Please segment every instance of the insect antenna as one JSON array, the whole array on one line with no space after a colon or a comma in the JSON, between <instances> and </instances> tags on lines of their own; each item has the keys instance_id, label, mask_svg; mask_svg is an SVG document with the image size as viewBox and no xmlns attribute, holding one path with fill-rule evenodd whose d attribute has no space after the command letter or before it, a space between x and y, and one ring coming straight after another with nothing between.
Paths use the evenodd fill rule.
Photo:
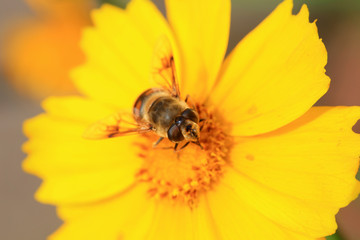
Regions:
<instances>
[{"instance_id":1,"label":"insect antenna","mask_svg":"<svg viewBox=\"0 0 360 240\"><path fill-rule=\"evenodd\" d=\"M190 142L188 142L184 144L180 149L180 150L183 149L188 146Z\"/></svg>"},{"instance_id":2,"label":"insect antenna","mask_svg":"<svg viewBox=\"0 0 360 240\"><path fill-rule=\"evenodd\" d=\"M202 145L200 144L199 140L196 142L191 142L197 145L203 150L204 149Z\"/></svg>"},{"instance_id":3,"label":"insect antenna","mask_svg":"<svg viewBox=\"0 0 360 240\"><path fill-rule=\"evenodd\" d=\"M165 137L161 137L153 144L153 148L155 148L164 138Z\"/></svg>"}]
</instances>

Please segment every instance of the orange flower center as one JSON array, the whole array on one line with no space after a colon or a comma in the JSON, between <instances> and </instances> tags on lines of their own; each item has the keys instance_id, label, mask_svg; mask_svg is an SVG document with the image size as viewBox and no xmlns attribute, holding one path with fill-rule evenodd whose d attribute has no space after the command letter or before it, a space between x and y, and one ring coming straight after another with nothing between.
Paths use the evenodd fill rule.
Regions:
<instances>
[{"instance_id":1,"label":"orange flower center","mask_svg":"<svg viewBox=\"0 0 360 240\"><path fill-rule=\"evenodd\" d=\"M173 148L174 144L167 140L152 149L152 143L157 140L157 136L152 135L146 135L147 141L139 145L141 149L139 156L144 159L143 165L136 175L138 180L149 184L148 192L150 196L157 198L164 198L181 201L192 205L196 202L197 196L203 192L212 188L219 179L223 173L232 139L224 133L224 126L226 126L217 116L213 111L207 109L202 105L197 104L196 109L201 119L206 119L199 124L202 129L200 135L200 142L203 148L195 144L191 143L183 149L179 149L187 142L181 142L176 152Z\"/></svg>"}]
</instances>

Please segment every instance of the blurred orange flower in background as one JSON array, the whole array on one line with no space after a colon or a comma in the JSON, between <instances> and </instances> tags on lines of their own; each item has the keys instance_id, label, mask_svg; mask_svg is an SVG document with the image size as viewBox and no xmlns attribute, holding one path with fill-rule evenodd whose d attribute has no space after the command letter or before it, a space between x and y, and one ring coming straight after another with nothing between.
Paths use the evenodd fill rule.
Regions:
<instances>
[{"instance_id":1,"label":"blurred orange flower in background","mask_svg":"<svg viewBox=\"0 0 360 240\"><path fill-rule=\"evenodd\" d=\"M69 70L83 62L85 58L78 44L81 36L81 29L90 23L89 12L95 4L92 0L66 0L62 1L52 0L26 0L27 3L35 13L36 17L25 18L13 24L8 32L1 52L3 60L3 66L5 73L17 90L21 93L38 99L51 95L59 95L68 93L72 93L76 91L69 77Z\"/></svg>"}]
</instances>

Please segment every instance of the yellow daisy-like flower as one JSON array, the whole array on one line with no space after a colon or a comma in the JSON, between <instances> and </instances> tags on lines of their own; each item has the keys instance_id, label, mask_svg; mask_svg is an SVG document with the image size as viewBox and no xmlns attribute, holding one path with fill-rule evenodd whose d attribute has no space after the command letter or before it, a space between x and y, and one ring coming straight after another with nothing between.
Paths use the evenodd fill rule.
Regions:
<instances>
[{"instance_id":1,"label":"yellow daisy-like flower","mask_svg":"<svg viewBox=\"0 0 360 240\"><path fill-rule=\"evenodd\" d=\"M166 0L169 24L149 0L133 0L124 11L108 4L93 12L94 27L85 30L82 46L87 56L87 63L74 71L72 75L79 90L85 97L48 98L43 104L46 113L25 122L25 133L30 139L23 148L29 155L24 164L24 169L42 178L44 182L36 194L36 200L55 205L64 224L50 239L240 239L314 239L333 234L336 228L335 214L359 194L359 184L355 177L359 164L360 137L350 129L360 117L360 107L311 107L328 90L329 82L324 69L327 59L326 50L318 35L315 23L309 23L308 7L303 6L298 14L292 15L292 0L283 1L259 26L243 39L223 62L228 40L230 20L230 0ZM157 86L149 79L154 49L159 39L165 35L170 39L182 96L189 95L201 117L206 118L200 137L201 148L193 143L178 152L151 146L158 136L154 133L97 140L85 140L82 136L90 125L108 116L125 109L131 109L138 96L147 89Z\"/></svg>"},{"instance_id":2,"label":"yellow daisy-like flower","mask_svg":"<svg viewBox=\"0 0 360 240\"><path fill-rule=\"evenodd\" d=\"M69 76L69 70L85 62L85 57L78 45L81 37L81 32L82 28L90 24L89 13L91 8L95 5L93 0L26 0L27 4L32 8L36 16L18 21L19 23L7 32L5 43L1 46L0 55L5 73L18 92L37 99L46 97L52 95L58 95L76 92L75 87Z\"/></svg>"}]
</instances>

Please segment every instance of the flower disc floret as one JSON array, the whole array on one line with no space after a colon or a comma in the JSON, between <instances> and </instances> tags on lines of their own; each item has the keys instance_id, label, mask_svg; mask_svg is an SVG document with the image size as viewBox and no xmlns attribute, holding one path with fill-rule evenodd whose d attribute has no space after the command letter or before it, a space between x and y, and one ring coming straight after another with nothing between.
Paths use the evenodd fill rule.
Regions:
<instances>
[{"instance_id":1,"label":"flower disc floret","mask_svg":"<svg viewBox=\"0 0 360 240\"><path fill-rule=\"evenodd\" d=\"M152 134L144 136L148 141L136 143L140 148L139 155L144 160L143 165L136 175L138 181L148 183L148 192L151 197L174 200L187 203L191 206L197 202L197 196L213 188L221 177L225 170L228 159L228 155L232 144L232 138L224 132L227 127L226 122L222 122L218 113L200 104L196 104L196 109L199 114L200 118L205 120L199 125L201 126L200 141L201 147L195 144L190 144L184 148L174 151L172 143L168 141L154 148L152 146L152 142L156 141L156 136ZM186 144L183 141L181 145Z\"/></svg>"}]
</instances>

